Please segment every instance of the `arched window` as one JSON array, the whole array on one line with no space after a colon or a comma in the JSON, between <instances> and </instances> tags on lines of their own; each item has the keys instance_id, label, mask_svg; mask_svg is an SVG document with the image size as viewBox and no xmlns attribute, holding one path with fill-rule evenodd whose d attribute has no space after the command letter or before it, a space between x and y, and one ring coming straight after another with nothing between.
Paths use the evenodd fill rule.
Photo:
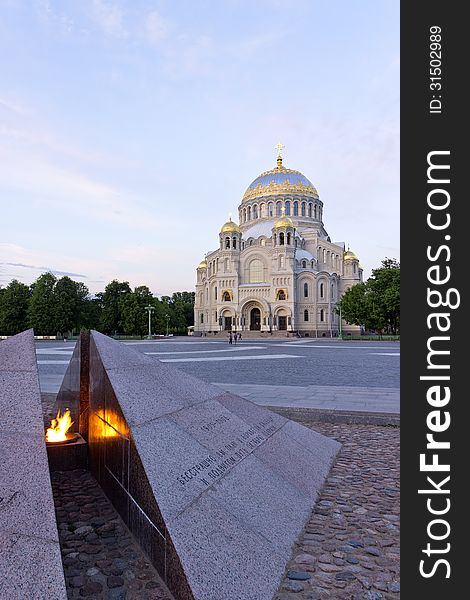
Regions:
<instances>
[{"instance_id":1,"label":"arched window","mask_svg":"<svg viewBox=\"0 0 470 600\"><path fill-rule=\"evenodd\" d=\"M294 216L298 216L298 201L295 201L293 207L293 212Z\"/></svg>"},{"instance_id":2,"label":"arched window","mask_svg":"<svg viewBox=\"0 0 470 600\"><path fill-rule=\"evenodd\" d=\"M273 236L274 245L276 246L277 244L277 234L274 233Z\"/></svg>"},{"instance_id":3,"label":"arched window","mask_svg":"<svg viewBox=\"0 0 470 600\"><path fill-rule=\"evenodd\" d=\"M203 324L204 322L204 316L202 312L200 315L200 323Z\"/></svg>"},{"instance_id":4,"label":"arched window","mask_svg":"<svg viewBox=\"0 0 470 600\"><path fill-rule=\"evenodd\" d=\"M259 209L259 214L260 218L263 218L265 215L266 217L266 205L263 203L261 203Z\"/></svg>"},{"instance_id":5,"label":"arched window","mask_svg":"<svg viewBox=\"0 0 470 600\"><path fill-rule=\"evenodd\" d=\"M255 240L251 239L249 241L249 245L252 246L254 241Z\"/></svg>"},{"instance_id":6,"label":"arched window","mask_svg":"<svg viewBox=\"0 0 470 600\"><path fill-rule=\"evenodd\" d=\"M314 205L314 217L316 220L317 216L317 205Z\"/></svg>"},{"instance_id":7,"label":"arched window","mask_svg":"<svg viewBox=\"0 0 470 600\"><path fill-rule=\"evenodd\" d=\"M232 246L235 250L236 248L236 237L233 237L232 240Z\"/></svg>"},{"instance_id":8,"label":"arched window","mask_svg":"<svg viewBox=\"0 0 470 600\"><path fill-rule=\"evenodd\" d=\"M268 216L272 217L273 215L273 203L270 202L268 205Z\"/></svg>"},{"instance_id":9,"label":"arched window","mask_svg":"<svg viewBox=\"0 0 470 600\"><path fill-rule=\"evenodd\" d=\"M265 238L261 238L260 243L261 246L265 246L266 244L266 240Z\"/></svg>"},{"instance_id":10,"label":"arched window","mask_svg":"<svg viewBox=\"0 0 470 600\"><path fill-rule=\"evenodd\" d=\"M302 202L301 207L301 214L302 216L306 216L306 203L304 202Z\"/></svg>"},{"instance_id":11,"label":"arched window","mask_svg":"<svg viewBox=\"0 0 470 600\"><path fill-rule=\"evenodd\" d=\"M323 263L327 262L326 261L326 249L323 249Z\"/></svg>"},{"instance_id":12,"label":"arched window","mask_svg":"<svg viewBox=\"0 0 470 600\"><path fill-rule=\"evenodd\" d=\"M251 207L248 207L247 212L247 216L248 220L251 220Z\"/></svg>"},{"instance_id":13,"label":"arched window","mask_svg":"<svg viewBox=\"0 0 470 600\"><path fill-rule=\"evenodd\" d=\"M308 216L311 217L312 217L312 203L309 203L308 208Z\"/></svg>"},{"instance_id":14,"label":"arched window","mask_svg":"<svg viewBox=\"0 0 470 600\"><path fill-rule=\"evenodd\" d=\"M214 290L214 295L216 301L217 299L217 287L215 287Z\"/></svg>"},{"instance_id":15,"label":"arched window","mask_svg":"<svg viewBox=\"0 0 470 600\"><path fill-rule=\"evenodd\" d=\"M319 288L320 294L320 298L324 298L324 284L322 283L321 282Z\"/></svg>"},{"instance_id":16,"label":"arched window","mask_svg":"<svg viewBox=\"0 0 470 600\"><path fill-rule=\"evenodd\" d=\"M246 207L243 211L243 221L246 222L247 218L247 212Z\"/></svg>"},{"instance_id":17,"label":"arched window","mask_svg":"<svg viewBox=\"0 0 470 600\"><path fill-rule=\"evenodd\" d=\"M207 287L206 289L206 301L208 301L209 297L209 291Z\"/></svg>"},{"instance_id":18,"label":"arched window","mask_svg":"<svg viewBox=\"0 0 470 600\"><path fill-rule=\"evenodd\" d=\"M222 301L227 302L231 301L232 298L231 297L230 292L226 291L224 291L222 297Z\"/></svg>"},{"instance_id":19,"label":"arched window","mask_svg":"<svg viewBox=\"0 0 470 600\"><path fill-rule=\"evenodd\" d=\"M287 200L285 203L285 215L290 216L291 212L291 205L290 201Z\"/></svg>"},{"instance_id":20,"label":"arched window","mask_svg":"<svg viewBox=\"0 0 470 600\"><path fill-rule=\"evenodd\" d=\"M356 263L354 263L353 268L355 275L357 271L357 267Z\"/></svg>"},{"instance_id":21,"label":"arched window","mask_svg":"<svg viewBox=\"0 0 470 600\"><path fill-rule=\"evenodd\" d=\"M332 282L331 287L331 300L334 300L334 295L335 297L334 290L334 285Z\"/></svg>"},{"instance_id":22,"label":"arched window","mask_svg":"<svg viewBox=\"0 0 470 600\"><path fill-rule=\"evenodd\" d=\"M264 267L262 261L258 259L255 259L251 261L249 268L249 283L259 283L264 282Z\"/></svg>"},{"instance_id":23,"label":"arched window","mask_svg":"<svg viewBox=\"0 0 470 600\"><path fill-rule=\"evenodd\" d=\"M282 204L279 200L276 204L276 216L281 216L281 210Z\"/></svg>"},{"instance_id":24,"label":"arched window","mask_svg":"<svg viewBox=\"0 0 470 600\"><path fill-rule=\"evenodd\" d=\"M324 311L322 308L320 311L320 321L323 322L324 322L325 319L324 318L325 314L324 316Z\"/></svg>"},{"instance_id":25,"label":"arched window","mask_svg":"<svg viewBox=\"0 0 470 600\"><path fill-rule=\"evenodd\" d=\"M291 243L291 233L289 232L287 232L287 245L290 245Z\"/></svg>"},{"instance_id":26,"label":"arched window","mask_svg":"<svg viewBox=\"0 0 470 600\"><path fill-rule=\"evenodd\" d=\"M256 219L258 218L258 207L256 204L253 208L253 218Z\"/></svg>"},{"instance_id":27,"label":"arched window","mask_svg":"<svg viewBox=\"0 0 470 600\"><path fill-rule=\"evenodd\" d=\"M279 235L279 243L280 245L284 245L284 234L282 231Z\"/></svg>"},{"instance_id":28,"label":"arched window","mask_svg":"<svg viewBox=\"0 0 470 600\"><path fill-rule=\"evenodd\" d=\"M304 321L308 321L309 319L309 314L308 310L304 310Z\"/></svg>"},{"instance_id":29,"label":"arched window","mask_svg":"<svg viewBox=\"0 0 470 600\"><path fill-rule=\"evenodd\" d=\"M303 287L304 293L304 297L308 297L308 292L309 292L308 288L308 284L309 283L305 282Z\"/></svg>"},{"instance_id":30,"label":"arched window","mask_svg":"<svg viewBox=\"0 0 470 600\"><path fill-rule=\"evenodd\" d=\"M305 260L303 260L302 263L302 268L306 268L307 266L307 264Z\"/></svg>"},{"instance_id":31,"label":"arched window","mask_svg":"<svg viewBox=\"0 0 470 600\"><path fill-rule=\"evenodd\" d=\"M226 249L230 249L230 239L231 238L227 237L225 239L225 247Z\"/></svg>"}]
</instances>

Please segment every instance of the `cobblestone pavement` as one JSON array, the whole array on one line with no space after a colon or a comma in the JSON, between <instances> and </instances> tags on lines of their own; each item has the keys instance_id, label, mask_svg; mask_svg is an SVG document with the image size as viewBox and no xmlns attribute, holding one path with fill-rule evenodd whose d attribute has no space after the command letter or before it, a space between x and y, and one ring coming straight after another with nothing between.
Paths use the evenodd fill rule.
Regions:
<instances>
[{"instance_id":1,"label":"cobblestone pavement","mask_svg":"<svg viewBox=\"0 0 470 600\"><path fill-rule=\"evenodd\" d=\"M68 597L70 599L92 598L98 600L174 600L169 592L154 568L146 558L96 481L89 472L81 470L52 473L52 483Z\"/></svg>"},{"instance_id":2,"label":"cobblestone pavement","mask_svg":"<svg viewBox=\"0 0 470 600\"><path fill-rule=\"evenodd\" d=\"M324 423L314 423L305 425L341 442L343 446L325 484L319 499L308 523L295 548L279 591L276 600L396 600L399 595L399 428L378 426Z\"/></svg>"}]
</instances>

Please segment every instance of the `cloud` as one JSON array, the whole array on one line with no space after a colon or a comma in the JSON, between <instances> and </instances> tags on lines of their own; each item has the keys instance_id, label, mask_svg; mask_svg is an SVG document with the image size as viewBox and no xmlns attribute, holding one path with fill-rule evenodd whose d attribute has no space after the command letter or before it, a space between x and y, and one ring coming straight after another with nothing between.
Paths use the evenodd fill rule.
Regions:
<instances>
[{"instance_id":1,"label":"cloud","mask_svg":"<svg viewBox=\"0 0 470 600\"><path fill-rule=\"evenodd\" d=\"M62 32L67 34L73 32L75 25L73 19L63 12L59 12L53 9L49 0L36 0L35 7L36 12L41 22L45 24L50 25Z\"/></svg>"},{"instance_id":2,"label":"cloud","mask_svg":"<svg viewBox=\"0 0 470 600\"><path fill-rule=\"evenodd\" d=\"M161 16L159 12L155 10L148 14L145 20L145 37L149 44L153 46L157 46L168 37L169 31L171 26L168 20Z\"/></svg>"},{"instance_id":3,"label":"cloud","mask_svg":"<svg viewBox=\"0 0 470 600\"><path fill-rule=\"evenodd\" d=\"M31 114L31 111L26 108L20 104L16 102L10 100L5 99L4 97L0 97L0 108L6 109L7 111L15 113L17 115L23 116L27 116Z\"/></svg>"},{"instance_id":4,"label":"cloud","mask_svg":"<svg viewBox=\"0 0 470 600\"><path fill-rule=\"evenodd\" d=\"M23 147L18 148L12 145L0 148L0 159L2 166L0 173L0 183L5 189L27 193L29 197L60 211L101 220L108 223L112 222L145 230L157 230L164 224L141 206L138 199L130 192L96 180L81 172L55 164L54 160ZM25 178L24 165L28 165L28 176Z\"/></svg>"},{"instance_id":5,"label":"cloud","mask_svg":"<svg viewBox=\"0 0 470 600\"><path fill-rule=\"evenodd\" d=\"M96 25L107 35L120 38L128 36L128 33L124 25L124 12L121 7L114 3L103 0L92 0L92 17Z\"/></svg>"},{"instance_id":6,"label":"cloud","mask_svg":"<svg viewBox=\"0 0 470 600\"><path fill-rule=\"evenodd\" d=\"M58 276L64 276L75 277L83 279L87 279L87 275L66 271L56 270L52 268L45 266L40 266L20 263L8 262L2 262L0 265L4 265L18 267L35 270L50 272Z\"/></svg>"}]
</instances>

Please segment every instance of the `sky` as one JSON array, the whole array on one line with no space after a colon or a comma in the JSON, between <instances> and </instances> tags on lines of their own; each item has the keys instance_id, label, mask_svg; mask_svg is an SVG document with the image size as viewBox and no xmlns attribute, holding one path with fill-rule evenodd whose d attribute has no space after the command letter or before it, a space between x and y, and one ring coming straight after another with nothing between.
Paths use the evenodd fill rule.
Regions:
<instances>
[{"instance_id":1,"label":"sky","mask_svg":"<svg viewBox=\"0 0 470 600\"><path fill-rule=\"evenodd\" d=\"M301 171L315 185L324 204L324 223L332 241L345 241L359 257L366 279L385 257L399 257L399 0L0 0L0 286L5 286L14 278L30 285L45 270L85 283L92 294L101 291L113 279L146 286L157 296L195 288L195 268L207 252L218 248L218 231L231 212L236 220L239 204L246 188L260 173L275 166L277 142L284 143L284 166Z\"/></svg>"}]
</instances>

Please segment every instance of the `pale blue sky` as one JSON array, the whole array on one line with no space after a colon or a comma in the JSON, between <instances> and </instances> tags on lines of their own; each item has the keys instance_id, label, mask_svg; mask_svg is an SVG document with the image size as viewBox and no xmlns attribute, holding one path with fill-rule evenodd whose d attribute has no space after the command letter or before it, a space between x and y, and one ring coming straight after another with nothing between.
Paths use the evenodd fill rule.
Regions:
<instances>
[{"instance_id":1,"label":"pale blue sky","mask_svg":"<svg viewBox=\"0 0 470 600\"><path fill-rule=\"evenodd\" d=\"M230 212L237 218L237 207L246 188L258 174L275 166L275 143L285 143L284 165L301 171L314 183L324 203L324 223L332 240L348 242L363 264L366 276L386 256L399 258L399 0L198 0L0 0L0 286L15 278L30 284L44 270L70 274L97 293L112 279L128 280L132 286L147 284L156 295L194 288L195 268L206 252L218 246L218 232Z\"/></svg>"}]
</instances>

